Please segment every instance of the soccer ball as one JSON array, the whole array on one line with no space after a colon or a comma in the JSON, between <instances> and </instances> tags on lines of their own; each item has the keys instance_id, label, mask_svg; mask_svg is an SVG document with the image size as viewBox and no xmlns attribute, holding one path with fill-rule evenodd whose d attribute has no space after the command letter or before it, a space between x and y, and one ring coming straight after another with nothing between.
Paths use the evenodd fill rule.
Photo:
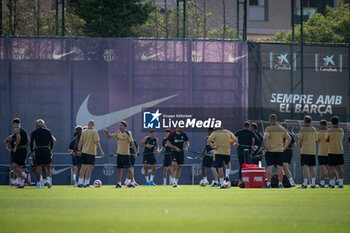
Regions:
<instances>
[{"instance_id":1,"label":"soccer ball","mask_svg":"<svg viewBox=\"0 0 350 233\"><path fill-rule=\"evenodd\" d=\"M102 184L101 180L98 179L94 181L94 185L97 189L98 188L102 186Z\"/></svg>"},{"instance_id":2,"label":"soccer ball","mask_svg":"<svg viewBox=\"0 0 350 233\"><path fill-rule=\"evenodd\" d=\"M231 182L229 181L224 181L223 187L224 186L226 188L230 188L231 186Z\"/></svg>"},{"instance_id":3,"label":"soccer ball","mask_svg":"<svg viewBox=\"0 0 350 233\"><path fill-rule=\"evenodd\" d=\"M207 185L207 181L204 179L202 179L199 184L200 184L201 187L205 187Z\"/></svg>"}]
</instances>

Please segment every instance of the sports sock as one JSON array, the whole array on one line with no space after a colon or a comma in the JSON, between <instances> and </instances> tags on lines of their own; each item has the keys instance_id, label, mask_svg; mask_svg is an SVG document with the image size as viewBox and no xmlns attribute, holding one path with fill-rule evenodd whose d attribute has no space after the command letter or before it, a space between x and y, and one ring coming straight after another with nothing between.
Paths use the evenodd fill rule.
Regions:
<instances>
[{"instance_id":1,"label":"sports sock","mask_svg":"<svg viewBox=\"0 0 350 233\"><path fill-rule=\"evenodd\" d=\"M308 180L309 179L305 178L304 179L303 185L306 186L307 186L307 182Z\"/></svg>"},{"instance_id":2,"label":"sports sock","mask_svg":"<svg viewBox=\"0 0 350 233\"><path fill-rule=\"evenodd\" d=\"M21 174L24 178L25 180L27 175L25 172L24 172L21 173Z\"/></svg>"},{"instance_id":3,"label":"sports sock","mask_svg":"<svg viewBox=\"0 0 350 233\"><path fill-rule=\"evenodd\" d=\"M11 184L14 184L15 179L11 178L10 180Z\"/></svg>"},{"instance_id":4,"label":"sports sock","mask_svg":"<svg viewBox=\"0 0 350 233\"><path fill-rule=\"evenodd\" d=\"M21 179L20 181L20 185L23 186L24 186L25 179Z\"/></svg>"},{"instance_id":5,"label":"sports sock","mask_svg":"<svg viewBox=\"0 0 350 233\"><path fill-rule=\"evenodd\" d=\"M312 179L312 184L314 187L316 180L316 178L312 178L311 181Z\"/></svg>"},{"instance_id":6,"label":"sports sock","mask_svg":"<svg viewBox=\"0 0 350 233\"><path fill-rule=\"evenodd\" d=\"M46 179L42 179L41 182L42 186L44 186L44 184L45 184L47 180Z\"/></svg>"},{"instance_id":7,"label":"sports sock","mask_svg":"<svg viewBox=\"0 0 350 233\"><path fill-rule=\"evenodd\" d=\"M178 182L178 179L175 179L175 183L177 186Z\"/></svg>"},{"instance_id":8,"label":"sports sock","mask_svg":"<svg viewBox=\"0 0 350 233\"><path fill-rule=\"evenodd\" d=\"M73 174L73 180L75 183L76 179L76 174Z\"/></svg>"},{"instance_id":9,"label":"sports sock","mask_svg":"<svg viewBox=\"0 0 350 233\"><path fill-rule=\"evenodd\" d=\"M295 185L295 183L292 177L291 178L290 176L289 181L291 185Z\"/></svg>"},{"instance_id":10,"label":"sports sock","mask_svg":"<svg viewBox=\"0 0 350 233\"><path fill-rule=\"evenodd\" d=\"M154 175L151 175L150 177L150 181L153 181L154 177Z\"/></svg>"},{"instance_id":11,"label":"sports sock","mask_svg":"<svg viewBox=\"0 0 350 233\"><path fill-rule=\"evenodd\" d=\"M135 182L133 181L132 180L131 185L135 185Z\"/></svg>"},{"instance_id":12,"label":"sports sock","mask_svg":"<svg viewBox=\"0 0 350 233\"><path fill-rule=\"evenodd\" d=\"M85 185L89 185L90 179L85 179Z\"/></svg>"},{"instance_id":13,"label":"sports sock","mask_svg":"<svg viewBox=\"0 0 350 233\"><path fill-rule=\"evenodd\" d=\"M335 185L335 179L331 179L330 181L330 185L333 186Z\"/></svg>"},{"instance_id":14,"label":"sports sock","mask_svg":"<svg viewBox=\"0 0 350 233\"><path fill-rule=\"evenodd\" d=\"M165 178L163 178L163 181L166 182L168 180Z\"/></svg>"},{"instance_id":15,"label":"sports sock","mask_svg":"<svg viewBox=\"0 0 350 233\"><path fill-rule=\"evenodd\" d=\"M202 178L205 180L207 180L207 176L206 176Z\"/></svg>"},{"instance_id":16,"label":"sports sock","mask_svg":"<svg viewBox=\"0 0 350 233\"><path fill-rule=\"evenodd\" d=\"M324 186L325 184L325 180L321 180L320 182L321 186Z\"/></svg>"},{"instance_id":17,"label":"sports sock","mask_svg":"<svg viewBox=\"0 0 350 233\"><path fill-rule=\"evenodd\" d=\"M78 184L80 185L83 184L84 180L83 178L79 178Z\"/></svg>"},{"instance_id":18,"label":"sports sock","mask_svg":"<svg viewBox=\"0 0 350 233\"><path fill-rule=\"evenodd\" d=\"M126 178L125 180L125 184L127 185L132 181L130 179Z\"/></svg>"},{"instance_id":19,"label":"sports sock","mask_svg":"<svg viewBox=\"0 0 350 233\"><path fill-rule=\"evenodd\" d=\"M225 177L229 177L230 171L230 169L225 169Z\"/></svg>"},{"instance_id":20,"label":"sports sock","mask_svg":"<svg viewBox=\"0 0 350 233\"><path fill-rule=\"evenodd\" d=\"M172 178L172 184L175 184L175 178Z\"/></svg>"},{"instance_id":21,"label":"sports sock","mask_svg":"<svg viewBox=\"0 0 350 233\"><path fill-rule=\"evenodd\" d=\"M278 182L280 183L277 185L282 186L282 182Z\"/></svg>"},{"instance_id":22,"label":"sports sock","mask_svg":"<svg viewBox=\"0 0 350 233\"><path fill-rule=\"evenodd\" d=\"M223 186L224 180L224 178L219 178L220 182L220 185Z\"/></svg>"},{"instance_id":23,"label":"sports sock","mask_svg":"<svg viewBox=\"0 0 350 233\"><path fill-rule=\"evenodd\" d=\"M118 182L118 185L121 185L121 182Z\"/></svg>"},{"instance_id":24,"label":"sports sock","mask_svg":"<svg viewBox=\"0 0 350 233\"><path fill-rule=\"evenodd\" d=\"M146 182L149 182L149 177L147 176L145 176Z\"/></svg>"},{"instance_id":25,"label":"sports sock","mask_svg":"<svg viewBox=\"0 0 350 233\"><path fill-rule=\"evenodd\" d=\"M269 186L271 185L271 182L266 182L266 185Z\"/></svg>"},{"instance_id":26,"label":"sports sock","mask_svg":"<svg viewBox=\"0 0 350 233\"><path fill-rule=\"evenodd\" d=\"M343 185L343 179L339 179L339 185Z\"/></svg>"},{"instance_id":27,"label":"sports sock","mask_svg":"<svg viewBox=\"0 0 350 233\"><path fill-rule=\"evenodd\" d=\"M52 183L52 178L51 177L47 177L47 181L51 183Z\"/></svg>"}]
</instances>

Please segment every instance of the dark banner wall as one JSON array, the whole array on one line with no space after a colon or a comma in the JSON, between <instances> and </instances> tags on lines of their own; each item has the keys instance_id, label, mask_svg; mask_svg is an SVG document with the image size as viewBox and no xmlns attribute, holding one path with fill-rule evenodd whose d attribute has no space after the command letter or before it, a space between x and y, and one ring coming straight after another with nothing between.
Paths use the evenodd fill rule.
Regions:
<instances>
[{"instance_id":1,"label":"dark banner wall","mask_svg":"<svg viewBox=\"0 0 350 233\"><path fill-rule=\"evenodd\" d=\"M106 154L116 152L116 141L107 139L102 131L105 127L112 132L117 130L119 121L126 120L138 143L148 134L142 131L141 113L142 108L155 107L219 107L248 109L248 78L247 61L248 57L247 44L240 42L205 41L181 41L114 39L47 39L1 38L1 52L0 66L1 82L1 127L0 137L4 138L12 132L10 122L13 117L20 117L24 128L29 132L33 131L35 119L43 118L57 140L53 164L71 164L71 156L59 154L65 153L72 138L72 131L76 124L86 125L89 119L94 119L101 138L101 144ZM202 151L207 133L194 133L189 133L192 151ZM241 117L236 119L232 131L239 129L242 121L248 118L243 111ZM9 162L9 157L3 149L0 158L1 165ZM98 164L115 163L115 157L97 160ZM186 159L186 163L200 163L199 159L195 161ZM158 132L158 138L163 139L163 132ZM163 156L158 156L158 163L162 163ZM143 158L138 158L136 163L141 163Z\"/></svg>"}]
</instances>

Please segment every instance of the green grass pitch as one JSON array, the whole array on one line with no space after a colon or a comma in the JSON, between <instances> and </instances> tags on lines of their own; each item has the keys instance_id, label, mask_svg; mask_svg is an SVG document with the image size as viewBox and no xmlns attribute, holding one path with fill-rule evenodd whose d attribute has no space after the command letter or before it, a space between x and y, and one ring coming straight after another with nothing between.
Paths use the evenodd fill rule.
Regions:
<instances>
[{"instance_id":1,"label":"green grass pitch","mask_svg":"<svg viewBox=\"0 0 350 233\"><path fill-rule=\"evenodd\" d=\"M55 186L51 189L38 189L31 187L24 189L17 189L6 186L0 186L0 227L2 233L21 232L32 233L45 232L72 232L76 233L97 232L109 233L148 232L157 233L212 232L235 232L239 233L250 232L301 232L306 233L337 232L350 232L350 185L342 189L306 189L300 190L296 188L288 189L240 189L236 187L228 189L183 185L179 189L175 189L170 186L157 186L153 187L139 186L134 189L116 189L112 186L104 186L100 188L75 188L71 186Z\"/></svg>"}]
</instances>

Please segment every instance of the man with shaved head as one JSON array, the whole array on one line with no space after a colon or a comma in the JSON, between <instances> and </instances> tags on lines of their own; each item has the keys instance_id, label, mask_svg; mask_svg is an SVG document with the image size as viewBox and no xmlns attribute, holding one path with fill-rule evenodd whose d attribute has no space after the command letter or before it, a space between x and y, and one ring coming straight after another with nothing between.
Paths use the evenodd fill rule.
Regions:
<instances>
[{"instance_id":1,"label":"man with shaved head","mask_svg":"<svg viewBox=\"0 0 350 233\"><path fill-rule=\"evenodd\" d=\"M101 157L102 155L103 157L104 153L100 144L100 139L98 133L96 129L94 129L95 123L92 119L88 123L88 128L83 131L82 131L80 139L78 146L78 150L77 155L82 157L82 166L79 175L78 187L90 187L89 184L92 172L95 162L95 157L97 154L97 148L99 149ZM84 174L85 176L85 181L84 178Z\"/></svg>"}]
</instances>

